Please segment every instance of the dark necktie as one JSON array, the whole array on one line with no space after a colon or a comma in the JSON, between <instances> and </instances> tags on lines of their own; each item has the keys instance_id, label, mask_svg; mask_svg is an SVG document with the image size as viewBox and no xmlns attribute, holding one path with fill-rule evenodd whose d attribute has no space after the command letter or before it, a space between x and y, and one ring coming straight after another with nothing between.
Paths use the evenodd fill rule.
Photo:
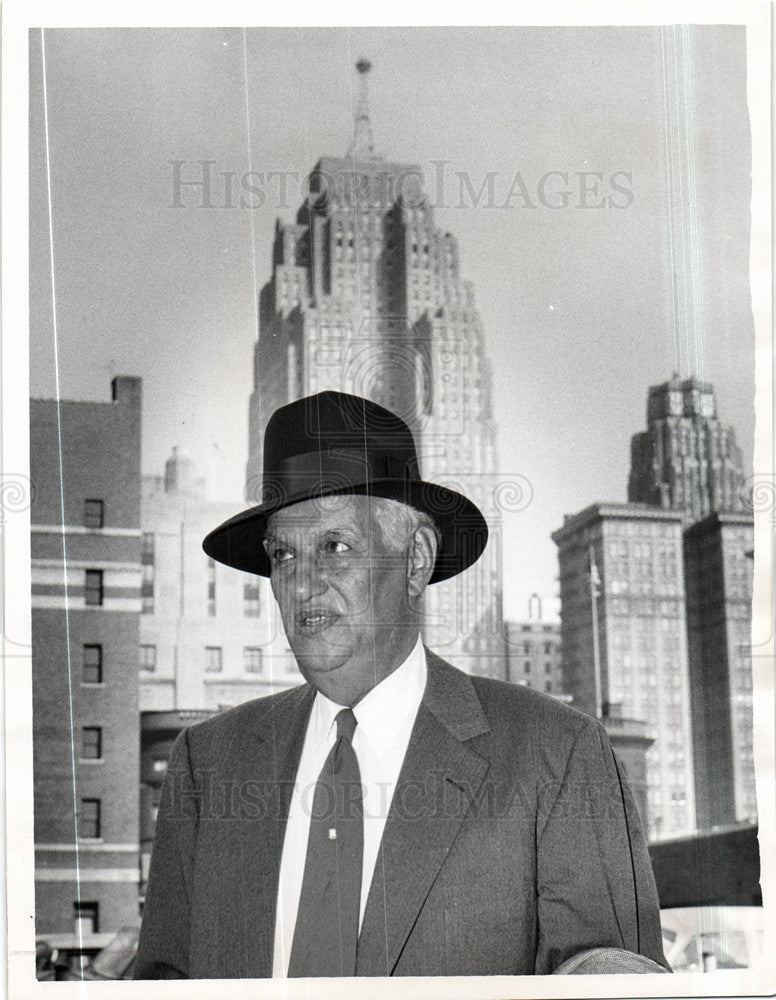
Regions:
<instances>
[{"instance_id":1,"label":"dark necktie","mask_svg":"<svg viewBox=\"0 0 776 1000\"><path fill-rule=\"evenodd\" d=\"M344 708L336 717L337 739L324 764L314 793L306 860L298 911L288 970L288 977L330 977L355 975L363 858L363 806L359 767L351 741L357 722L351 708Z\"/></svg>"}]
</instances>

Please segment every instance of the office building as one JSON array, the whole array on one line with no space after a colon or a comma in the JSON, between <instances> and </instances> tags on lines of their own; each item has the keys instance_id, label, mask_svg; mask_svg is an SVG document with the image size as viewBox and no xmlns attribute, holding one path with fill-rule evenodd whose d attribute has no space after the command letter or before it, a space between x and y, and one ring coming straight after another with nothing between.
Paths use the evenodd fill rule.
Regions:
<instances>
[{"instance_id":1,"label":"office building","mask_svg":"<svg viewBox=\"0 0 776 1000\"><path fill-rule=\"evenodd\" d=\"M712 513L686 530L684 543L687 601L690 692L693 711L693 747L699 829L708 829L757 818L757 811L753 754L751 624L753 560L753 524L751 515L740 513Z\"/></svg>"},{"instance_id":2,"label":"office building","mask_svg":"<svg viewBox=\"0 0 776 1000\"><path fill-rule=\"evenodd\" d=\"M576 708L603 719L622 718L649 723L645 738L655 737L646 754L646 826L652 840L687 833L695 828L694 787L681 514L633 504L597 504L564 519L564 526L552 534L559 554L564 682ZM613 733L618 724L608 721Z\"/></svg>"}]
</instances>

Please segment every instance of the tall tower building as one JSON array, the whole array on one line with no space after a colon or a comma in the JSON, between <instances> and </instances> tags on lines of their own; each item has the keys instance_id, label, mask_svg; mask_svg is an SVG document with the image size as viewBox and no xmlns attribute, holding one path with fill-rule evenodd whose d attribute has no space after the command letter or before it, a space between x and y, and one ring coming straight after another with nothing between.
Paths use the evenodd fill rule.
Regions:
<instances>
[{"instance_id":1,"label":"tall tower building","mask_svg":"<svg viewBox=\"0 0 776 1000\"><path fill-rule=\"evenodd\" d=\"M747 506L740 490L744 479L742 455L736 443L734 430L718 420L714 390L711 385L692 378L682 381L675 374L670 381L650 388L647 407L647 430L633 436L631 448L631 470L628 485L628 499L632 502L641 502L682 513L687 525L715 511L746 512Z\"/></svg>"},{"instance_id":2,"label":"tall tower building","mask_svg":"<svg viewBox=\"0 0 776 1000\"><path fill-rule=\"evenodd\" d=\"M254 387L250 402L247 489L249 499L259 501L263 434L269 416L277 407L308 394L331 388L368 397L399 414L413 428L423 476L461 490L479 504L493 533L485 555L464 575L434 586L427 591L425 639L438 651L469 671L507 676L502 616L495 430L491 409L491 369L484 351L482 329L471 286L460 277L457 241L437 227L419 166L389 161L374 152L367 91L368 60L357 63L360 87L352 147L347 156L321 158L309 176L309 194L292 223L276 223L272 277L260 293L260 330L255 350Z\"/></svg>"}]
</instances>

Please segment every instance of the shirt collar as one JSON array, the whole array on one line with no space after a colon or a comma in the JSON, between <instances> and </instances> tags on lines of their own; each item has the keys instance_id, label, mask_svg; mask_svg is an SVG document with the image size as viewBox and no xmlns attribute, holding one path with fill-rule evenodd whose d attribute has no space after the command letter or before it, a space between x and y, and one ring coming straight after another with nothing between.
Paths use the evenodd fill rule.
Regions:
<instances>
[{"instance_id":1,"label":"shirt collar","mask_svg":"<svg viewBox=\"0 0 776 1000\"><path fill-rule=\"evenodd\" d=\"M387 750L407 729L411 729L426 687L427 667L424 647L419 635L414 647L403 663L364 696L353 709L358 725L357 731L379 755ZM326 741L334 724L336 716L343 706L332 701L317 691L311 721L320 741Z\"/></svg>"}]
</instances>

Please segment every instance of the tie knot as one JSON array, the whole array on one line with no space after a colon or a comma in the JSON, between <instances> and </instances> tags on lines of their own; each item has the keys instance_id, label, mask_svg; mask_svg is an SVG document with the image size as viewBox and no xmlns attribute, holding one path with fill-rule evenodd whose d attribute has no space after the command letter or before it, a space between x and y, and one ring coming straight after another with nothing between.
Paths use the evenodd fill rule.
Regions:
<instances>
[{"instance_id":1,"label":"tie knot","mask_svg":"<svg viewBox=\"0 0 776 1000\"><path fill-rule=\"evenodd\" d=\"M337 715L335 720L337 725L337 738L344 738L351 743L357 724L357 720L353 712L350 708L343 708Z\"/></svg>"}]
</instances>

